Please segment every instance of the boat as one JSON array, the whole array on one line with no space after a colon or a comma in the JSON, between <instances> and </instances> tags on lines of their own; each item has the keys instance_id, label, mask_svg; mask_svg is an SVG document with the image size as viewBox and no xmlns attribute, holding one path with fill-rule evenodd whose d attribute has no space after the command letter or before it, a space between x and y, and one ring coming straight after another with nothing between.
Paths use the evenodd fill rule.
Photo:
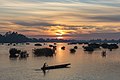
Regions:
<instances>
[{"instance_id":1,"label":"boat","mask_svg":"<svg viewBox=\"0 0 120 80\"><path fill-rule=\"evenodd\" d=\"M56 69L62 68L66 68L70 65L72 64L69 63L67 64L56 65L43 67L42 66L41 70L45 70Z\"/></svg>"},{"instance_id":2,"label":"boat","mask_svg":"<svg viewBox=\"0 0 120 80\"><path fill-rule=\"evenodd\" d=\"M42 46L42 44L37 43L35 44L33 45L35 46Z\"/></svg>"}]
</instances>

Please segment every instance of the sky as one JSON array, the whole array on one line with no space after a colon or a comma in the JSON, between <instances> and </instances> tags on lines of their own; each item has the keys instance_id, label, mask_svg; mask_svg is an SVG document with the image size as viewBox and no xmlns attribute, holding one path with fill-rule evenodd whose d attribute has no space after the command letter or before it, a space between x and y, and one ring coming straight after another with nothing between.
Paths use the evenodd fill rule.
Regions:
<instances>
[{"instance_id":1,"label":"sky","mask_svg":"<svg viewBox=\"0 0 120 80\"><path fill-rule=\"evenodd\" d=\"M77 39L91 39L95 38L95 39L99 38L106 39L104 38L110 39L114 38L116 39L120 37L120 0L0 0L0 33L2 34L8 31L16 31L30 37L38 37L36 38L45 37L63 38L66 39L70 38Z\"/></svg>"}]
</instances>

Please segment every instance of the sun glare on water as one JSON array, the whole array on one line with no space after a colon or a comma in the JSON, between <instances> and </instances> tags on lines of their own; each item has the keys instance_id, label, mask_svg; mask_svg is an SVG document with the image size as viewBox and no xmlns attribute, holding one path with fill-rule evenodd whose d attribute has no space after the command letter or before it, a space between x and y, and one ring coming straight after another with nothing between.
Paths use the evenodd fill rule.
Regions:
<instances>
[{"instance_id":1,"label":"sun glare on water","mask_svg":"<svg viewBox=\"0 0 120 80\"><path fill-rule=\"evenodd\" d=\"M58 39L63 39L63 37L61 36L59 37L56 38Z\"/></svg>"}]
</instances>

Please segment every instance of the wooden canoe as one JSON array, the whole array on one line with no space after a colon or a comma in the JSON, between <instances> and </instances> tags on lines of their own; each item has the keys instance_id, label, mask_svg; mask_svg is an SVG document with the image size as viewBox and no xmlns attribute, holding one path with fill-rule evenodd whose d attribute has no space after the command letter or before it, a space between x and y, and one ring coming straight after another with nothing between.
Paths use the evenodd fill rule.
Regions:
<instances>
[{"instance_id":1,"label":"wooden canoe","mask_svg":"<svg viewBox=\"0 0 120 80\"><path fill-rule=\"evenodd\" d=\"M64 68L69 67L67 66L72 64L69 63L67 64L56 65L43 67L40 69L45 70L56 69L60 68Z\"/></svg>"}]
</instances>

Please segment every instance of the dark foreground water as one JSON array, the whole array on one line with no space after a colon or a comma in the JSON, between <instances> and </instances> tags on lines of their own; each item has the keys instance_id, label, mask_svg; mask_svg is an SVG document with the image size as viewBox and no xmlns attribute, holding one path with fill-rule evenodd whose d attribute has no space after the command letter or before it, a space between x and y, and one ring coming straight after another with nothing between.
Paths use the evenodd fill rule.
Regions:
<instances>
[{"instance_id":1,"label":"dark foreground water","mask_svg":"<svg viewBox=\"0 0 120 80\"><path fill-rule=\"evenodd\" d=\"M77 45L78 47L76 53L70 53L69 49L72 48L73 48L74 45L68 45L65 43L57 43L57 48L56 55L53 57L34 57L34 55L32 53L32 49L35 48L34 44L32 43L29 45L23 45L15 46L16 48L24 50L27 50L30 55L27 59L9 59L9 52L8 54L9 49L13 47L14 46L10 46L0 45L0 80L120 80L120 49L115 50L111 51L113 52L107 51L107 56L102 58L101 53L103 49L99 49L95 51L91 54L83 51L82 46L83 45ZM46 74L42 74L44 73L40 70L39 70L43 65L44 62L47 62L48 64L49 65L65 63L71 63L71 68L60 69L52 70L47 71ZM62 45L66 46L66 48L65 50L61 50L61 46L64 46Z\"/></svg>"}]
</instances>

